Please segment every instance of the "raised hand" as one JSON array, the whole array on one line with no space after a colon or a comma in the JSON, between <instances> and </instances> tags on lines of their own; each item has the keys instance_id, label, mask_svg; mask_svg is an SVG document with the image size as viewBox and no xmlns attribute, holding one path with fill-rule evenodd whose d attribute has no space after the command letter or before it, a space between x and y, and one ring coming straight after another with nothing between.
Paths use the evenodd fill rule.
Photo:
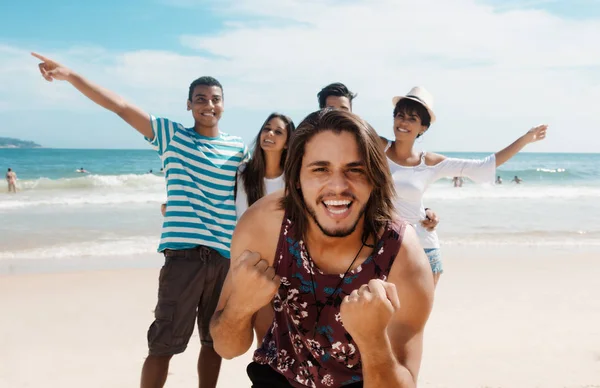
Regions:
<instances>
[{"instance_id":1,"label":"raised hand","mask_svg":"<svg viewBox=\"0 0 600 388\"><path fill-rule=\"evenodd\" d=\"M268 265L267 261L262 259L258 253L248 251L244 251L237 261L232 263L231 272L231 276L232 292L227 303L227 306L253 314L261 308L271 302L279 287L280 283L280 278L276 274L274 268Z\"/></svg>"},{"instance_id":2,"label":"raised hand","mask_svg":"<svg viewBox=\"0 0 600 388\"><path fill-rule=\"evenodd\" d=\"M43 56L32 51L31 55L43 61L38 65L40 71L42 75L47 81L51 82L56 79L57 80L66 80L72 72L70 69L64 66L57 62Z\"/></svg>"},{"instance_id":3,"label":"raised hand","mask_svg":"<svg viewBox=\"0 0 600 388\"><path fill-rule=\"evenodd\" d=\"M427 230L430 232L433 232L437 226L439 222L439 218L435 212L430 209L426 209L426 218L420 221L421 225Z\"/></svg>"},{"instance_id":4,"label":"raised hand","mask_svg":"<svg viewBox=\"0 0 600 388\"><path fill-rule=\"evenodd\" d=\"M371 279L368 284L362 286L344 298L340 308L341 318L344 327L359 346L370 338L384 333L395 311L400 308L400 304L395 285L378 279Z\"/></svg>"},{"instance_id":5,"label":"raised hand","mask_svg":"<svg viewBox=\"0 0 600 388\"><path fill-rule=\"evenodd\" d=\"M543 124L545 125L540 125L535 127L531 129L524 135L530 144L531 143L545 139L548 126L548 125Z\"/></svg>"}]
</instances>

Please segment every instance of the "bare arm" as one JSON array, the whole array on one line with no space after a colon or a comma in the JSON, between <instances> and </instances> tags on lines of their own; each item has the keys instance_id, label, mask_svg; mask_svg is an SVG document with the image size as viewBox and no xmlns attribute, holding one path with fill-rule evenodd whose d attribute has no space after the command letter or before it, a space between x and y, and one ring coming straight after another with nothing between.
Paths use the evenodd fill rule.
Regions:
<instances>
[{"instance_id":1,"label":"bare arm","mask_svg":"<svg viewBox=\"0 0 600 388\"><path fill-rule=\"evenodd\" d=\"M226 359L232 359L245 353L251 347L253 340L253 322L255 318L256 312L240 309L233 306L226 306L231 294L232 282L230 274L228 274L215 312L211 320L210 327L210 332L213 339L213 345L216 352L222 357ZM234 257L232 249L232 258Z\"/></svg>"},{"instance_id":2,"label":"bare arm","mask_svg":"<svg viewBox=\"0 0 600 388\"><path fill-rule=\"evenodd\" d=\"M506 162L523 149L527 144L538 141L544 139L546 135L547 125L541 125L531 129L524 135L519 138L507 147L498 152L495 153L496 161L496 167L500 166Z\"/></svg>"},{"instance_id":3,"label":"bare arm","mask_svg":"<svg viewBox=\"0 0 600 388\"><path fill-rule=\"evenodd\" d=\"M72 72L66 79L70 83L83 94L91 100L102 107L115 113L145 137L152 139L154 135L150 120L150 115L136 106L129 103L120 96L100 86L95 84L76 73Z\"/></svg>"},{"instance_id":4,"label":"bare arm","mask_svg":"<svg viewBox=\"0 0 600 388\"><path fill-rule=\"evenodd\" d=\"M70 83L84 95L94 102L102 107L115 113L144 136L151 139L154 137L149 114L145 112L136 106L129 103L120 96L100 86L95 84L68 68L48 58L36 53L31 54L42 61L39 65L40 71L45 79L51 82L54 80L64 80Z\"/></svg>"},{"instance_id":5,"label":"bare arm","mask_svg":"<svg viewBox=\"0 0 600 388\"><path fill-rule=\"evenodd\" d=\"M385 330L371 330L369 335L363 340L355 338L360 351L363 365L364 388L387 387L415 387L421 363L423 342L423 331L432 308L434 288L432 275L427 259L413 228L407 227L401 249L392 268L388 282L371 281L368 286L373 294L383 294L382 301L397 305Z\"/></svg>"},{"instance_id":6,"label":"bare arm","mask_svg":"<svg viewBox=\"0 0 600 388\"><path fill-rule=\"evenodd\" d=\"M253 328L257 312L271 301L279 285L279 278L275 276L272 266L276 243L278 238L278 230L272 227L283 219L273 207L279 198L271 195L262 199L246 211L237 224L232 240L231 249L231 266L224 284L217 307L211 321L210 330L214 343L215 351L224 358L229 359L242 355L251 347L254 336Z\"/></svg>"},{"instance_id":7,"label":"bare arm","mask_svg":"<svg viewBox=\"0 0 600 388\"><path fill-rule=\"evenodd\" d=\"M210 330L214 345L215 351L225 359L231 359L243 354L251 347L253 340L253 321L258 310L255 311L241 308L232 303L228 304L230 298L233 290L232 269L237 266L242 254L252 243L252 228L249 228L248 217L243 217L237 224L232 240L231 247L231 258L230 269L225 280L218 304L210 324Z\"/></svg>"},{"instance_id":8,"label":"bare arm","mask_svg":"<svg viewBox=\"0 0 600 388\"><path fill-rule=\"evenodd\" d=\"M524 135L520 137L510 145L494 154L495 158L495 166L497 167L505 163L523 149L528 144L545 139L546 135L547 125L540 125L531 129ZM426 164L430 166L434 166L447 159L445 156L433 153L426 153Z\"/></svg>"}]
</instances>

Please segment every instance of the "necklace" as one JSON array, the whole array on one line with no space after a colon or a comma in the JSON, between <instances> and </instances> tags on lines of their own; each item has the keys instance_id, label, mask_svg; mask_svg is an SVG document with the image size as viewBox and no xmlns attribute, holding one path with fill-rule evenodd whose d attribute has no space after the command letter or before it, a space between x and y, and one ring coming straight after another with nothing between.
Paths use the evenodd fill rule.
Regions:
<instances>
[{"instance_id":1,"label":"necklace","mask_svg":"<svg viewBox=\"0 0 600 388\"><path fill-rule=\"evenodd\" d=\"M360 253L365 245L365 241L363 241L361 246L350 264L337 285L333 292L326 298L325 303L320 304L316 297L316 288L313 273L315 265L306 245L305 246L306 253L307 253L310 260L310 268L311 286L313 293L313 297L315 301L315 306L317 310L317 318L314 329L313 334L313 338L315 337L317 328L318 328L321 316L322 311L324 307L331 303L331 298L335 297L339 289L346 277L348 273L357 259Z\"/></svg>"}]
</instances>

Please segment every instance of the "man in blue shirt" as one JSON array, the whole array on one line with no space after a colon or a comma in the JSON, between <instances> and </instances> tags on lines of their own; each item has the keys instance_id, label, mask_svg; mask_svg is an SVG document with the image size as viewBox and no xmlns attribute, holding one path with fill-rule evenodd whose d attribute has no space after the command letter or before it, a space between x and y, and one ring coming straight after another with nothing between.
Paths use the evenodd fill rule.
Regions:
<instances>
[{"instance_id":1,"label":"man in blue shirt","mask_svg":"<svg viewBox=\"0 0 600 388\"><path fill-rule=\"evenodd\" d=\"M220 132L218 124L224 110L223 89L220 83L212 77L201 77L190 84L187 106L194 119L194 126L190 128L164 118L152 116L119 96L89 81L65 66L38 54L33 55L42 61L38 66L46 81L65 80L95 103L115 113L144 136L160 155L166 176L167 200L159 251L164 253L165 263L160 272L159 279L158 301L155 311L155 319L148 331L149 354L142 369L141 387L162 387L166 381L170 359L185 350L197 319L201 342L198 370L201 388L216 386L221 362L220 356L214 351L209 330L210 319L215 309L223 283L229 267L230 244L236 221L234 190L238 166L247 158L248 153L241 138Z\"/></svg>"}]
</instances>

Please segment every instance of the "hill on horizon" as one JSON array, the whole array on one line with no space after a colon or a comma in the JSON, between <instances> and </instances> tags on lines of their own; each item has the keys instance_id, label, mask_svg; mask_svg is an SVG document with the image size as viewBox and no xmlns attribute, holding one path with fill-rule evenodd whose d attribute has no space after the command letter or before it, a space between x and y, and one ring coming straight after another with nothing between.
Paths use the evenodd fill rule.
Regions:
<instances>
[{"instance_id":1,"label":"hill on horizon","mask_svg":"<svg viewBox=\"0 0 600 388\"><path fill-rule=\"evenodd\" d=\"M38 148L42 147L42 146L32 141L18 139L14 138L4 137L0 137L0 148Z\"/></svg>"}]
</instances>

